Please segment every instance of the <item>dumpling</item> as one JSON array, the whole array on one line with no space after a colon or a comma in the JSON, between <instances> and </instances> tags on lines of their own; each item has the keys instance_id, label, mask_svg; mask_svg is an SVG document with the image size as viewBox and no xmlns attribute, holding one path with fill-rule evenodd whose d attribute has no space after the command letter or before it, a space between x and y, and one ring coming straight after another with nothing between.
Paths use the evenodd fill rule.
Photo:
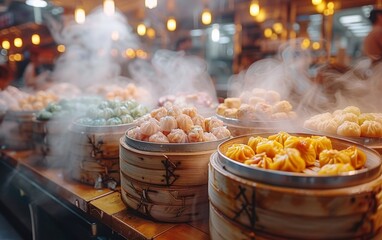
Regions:
<instances>
[{"instance_id":1,"label":"dumpling","mask_svg":"<svg viewBox=\"0 0 382 240\"><path fill-rule=\"evenodd\" d=\"M374 119L375 121L375 116L371 113L363 113L359 115L358 118L358 124L361 125L362 125L364 121L369 120L373 121Z\"/></svg>"},{"instance_id":2,"label":"dumpling","mask_svg":"<svg viewBox=\"0 0 382 240\"><path fill-rule=\"evenodd\" d=\"M320 167L322 167L327 164L346 163L351 163L351 159L350 158L346 153L336 150L332 149L333 150L323 150L319 155L319 161Z\"/></svg>"},{"instance_id":3,"label":"dumpling","mask_svg":"<svg viewBox=\"0 0 382 240\"><path fill-rule=\"evenodd\" d=\"M358 123L354 122L344 121L337 129L337 134L342 136L351 137L360 137L361 135L361 128L358 124Z\"/></svg>"},{"instance_id":4,"label":"dumpling","mask_svg":"<svg viewBox=\"0 0 382 240\"><path fill-rule=\"evenodd\" d=\"M315 164L316 156L316 151L313 144L312 145L312 140L309 138L302 137L290 136L285 140L284 144L284 148L294 148L298 150L300 152L301 156L305 161L307 166L312 166Z\"/></svg>"},{"instance_id":5,"label":"dumpling","mask_svg":"<svg viewBox=\"0 0 382 240\"><path fill-rule=\"evenodd\" d=\"M274 113L271 115L271 119L278 120L285 120L290 118L288 113L284 112L276 112L278 113Z\"/></svg>"},{"instance_id":6,"label":"dumpling","mask_svg":"<svg viewBox=\"0 0 382 240\"><path fill-rule=\"evenodd\" d=\"M220 127L213 128L211 132L212 134L216 136L217 139L220 139L229 138L231 135L230 131L224 126L220 126Z\"/></svg>"},{"instance_id":7,"label":"dumpling","mask_svg":"<svg viewBox=\"0 0 382 240\"><path fill-rule=\"evenodd\" d=\"M367 121L369 120L365 121L364 122L361 126L361 136L364 137L381 137L382 135L382 124L376 121Z\"/></svg>"},{"instance_id":8,"label":"dumpling","mask_svg":"<svg viewBox=\"0 0 382 240\"><path fill-rule=\"evenodd\" d=\"M213 134L209 132L204 132L204 140L205 142L214 141L218 140L216 136Z\"/></svg>"},{"instance_id":9,"label":"dumpling","mask_svg":"<svg viewBox=\"0 0 382 240\"><path fill-rule=\"evenodd\" d=\"M315 119L309 119L305 120L303 125L305 129L306 128L312 130L316 130L316 131L318 130L318 126L320 121Z\"/></svg>"},{"instance_id":10,"label":"dumpling","mask_svg":"<svg viewBox=\"0 0 382 240\"><path fill-rule=\"evenodd\" d=\"M135 127L131 129L127 132L128 137L133 138L131 139L141 140L145 137L142 133L140 127Z\"/></svg>"},{"instance_id":11,"label":"dumpling","mask_svg":"<svg viewBox=\"0 0 382 240\"><path fill-rule=\"evenodd\" d=\"M143 135L150 136L160 131L160 127L157 120L154 118L150 118L148 121L144 122L140 125L141 132Z\"/></svg>"},{"instance_id":12,"label":"dumpling","mask_svg":"<svg viewBox=\"0 0 382 240\"><path fill-rule=\"evenodd\" d=\"M279 93L275 91L271 90L270 90L266 91L266 92L264 96L264 98L269 104L273 104L280 101L281 97Z\"/></svg>"},{"instance_id":13,"label":"dumpling","mask_svg":"<svg viewBox=\"0 0 382 240\"><path fill-rule=\"evenodd\" d=\"M189 132L194 125L193 121L192 120L188 115L184 114L180 114L180 115L176 117L177 126L181 129L187 133Z\"/></svg>"},{"instance_id":14,"label":"dumpling","mask_svg":"<svg viewBox=\"0 0 382 240\"><path fill-rule=\"evenodd\" d=\"M180 107L176 105L174 105L172 104L171 106L167 107L167 115L170 116L176 117L181 114L182 114L182 111Z\"/></svg>"},{"instance_id":15,"label":"dumpling","mask_svg":"<svg viewBox=\"0 0 382 240\"><path fill-rule=\"evenodd\" d=\"M340 151L346 154L350 157L350 163L355 169L359 169L363 167L366 161L366 155L363 151L359 149L355 146L351 146L346 149Z\"/></svg>"},{"instance_id":16,"label":"dumpling","mask_svg":"<svg viewBox=\"0 0 382 240\"><path fill-rule=\"evenodd\" d=\"M288 101L284 100L282 101L276 102L273 106L272 111L273 109L273 113L280 112L286 112L286 113L290 112L293 108L292 106Z\"/></svg>"},{"instance_id":17,"label":"dumpling","mask_svg":"<svg viewBox=\"0 0 382 240\"><path fill-rule=\"evenodd\" d=\"M256 146L257 148L258 143L262 142L266 142L267 140L267 138L264 138L260 136L256 136L256 137L251 136L248 141L247 145L249 145L255 152L256 150Z\"/></svg>"},{"instance_id":18,"label":"dumpling","mask_svg":"<svg viewBox=\"0 0 382 240\"><path fill-rule=\"evenodd\" d=\"M358 116L352 113L344 113L342 114L337 115L333 118L337 121L337 123L340 125L346 121L353 122L354 122L358 124Z\"/></svg>"},{"instance_id":19,"label":"dumpling","mask_svg":"<svg viewBox=\"0 0 382 240\"><path fill-rule=\"evenodd\" d=\"M205 119L205 131L207 132L211 132L213 128L224 126L224 122L219 119L215 117L210 117Z\"/></svg>"},{"instance_id":20,"label":"dumpling","mask_svg":"<svg viewBox=\"0 0 382 240\"><path fill-rule=\"evenodd\" d=\"M218 115L224 116L224 111L225 113L226 109L229 109L223 104L219 104L217 108L217 111L216 111Z\"/></svg>"},{"instance_id":21,"label":"dumpling","mask_svg":"<svg viewBox=\"0 0 382 240\"><path fill-rule=\"evenodd\" d=\"M224 99L224 104L229 108L239 108L241 104L241 99L239 98L228 98Z\"/></svg>"},{"instance_id":22,"label":"dumpling","mask_svg":"<svg viewBox=\"0 0 382 240\"><path fill-rule=\"evenodd\" d=\"M228 148L225 154L227 157L240 162L244 162L244 161L252 158L255 154L255 153L252 148L245 144L234 144Z\"/></svg>"},{"instance_id":23,"label":"dumpling","mask_svg":"<svg viewBox=\"0 0 382 240\"><path fill-rule=\"evenodd\" d=\"M257 97L264 98L266 94L267 90L260 88L253 88L252 90L252 94Z\"/></svg>"},{"instance_id":24,"label":"dumpling","mask_svg":"<svg viewBox=\"0 0 382 240\"><path fill-rule=\"evenodd\" d=\"M354 106L347 106L349 107L345 107L342 111L345 113L351 113L357 115L355 116L359 116L361 114L361 110L358 107Z\"/></svg>"},{"instance_id":25,"label":"dumpling","mask_svg":"<svg viewBox=\"0 0 382 240\"><path fill-rule=\"evenodd\" d=\"M305 160L301 157L300 153L297 149L291 148L287 148L284 153L278 154L273 158L273 163L269 165L271 165L271 169L275 170L279 170L291 172L301 172L306 168L306 164Z\"/></svg>"},{"instance_id":26,"label":"dumpling","mask_svg":"<svg viewBox=\"0 0 382 240\"><path fill-rule=\"evenodd\" d=\"M162 117L159 122L160 129L167 135L173 129L179 128L178 127L177 120L172 116L164 116L166 117Z\"/></svg>"},{"instance_id":27,"label":"dumpling","mask_svg":"<svg viewBox=\"0 0 382 240\"><path fill-rule=\"evenodd\" d=\"M269 141L270 140L274 140L278 142L283 145L284 145L285 140L290 136L287 132L282 131L278 133L273 135L268 136Z\"/></svg>"},{"instance_id":28,"label":"dumpling","mask_svg":"<svg viewBox=\"0 0 382 240\"><path fill-rule=\"evenodd\" d=\"M158 132L150 136L148 140L149 142L160 143L169 143L169 141L167 137L162 132Z\"/></svg>"},{"instance_id":29,"label":"dumpling","mask_svg":"<svg viewBox=\"0 0 382 240\"><path fill-rule=\"evenodd\" d=\"M170 133L167 136L168 139L170 143L187 143L188 141L188 137L186 133L181 129L172 129Z\"/></svg>"},{"instance_id":30,"label":"dumpling","mask_svg":"<svg viewBox=\"0 0 382 240\"><path fill-rule=\"evenodd\" d=\"M277 154L283 149L283 147L279 142L272 140L267 140L269 141L260 142L257 144L256 149L256 153L259 154L264 152L268 157L272 158Z\"/></svg>"},{"instance_id":31,"label":"dumpling","mask_svg":"<svg viewBox=\"0 0 382 240\"><path fill-rule=\"evenodd\" d=\"M197 114L197 109L194 107L186 107L188 108L183 108L183 109L182 113L187 115L191 118L194 118Z\"/></svg>"},{"instance_id":32,"label":"dumpling","mask_svg":"<svg viewBox=\"0 0 382 240\"><path fill-rule=\"evenodd\" d=\"M272 113L272 106L268 104L264 103L257 103L255 107L255 113L257 118L260 119L269 119L271 117Z\"/></svg>"},{"instance_id":33,"label":"dumpling","mask_svg":"<svg viewBox=\"0 0 382 240\"><path fill-rule=\"evenodd\" d=\"M326 120L320 121L319 120L317 129L320 131L331 134L336 134L337 132L338 124L336 120L332 119L328 119Z\"/></svg>"},{"instance_id":34,"label":"dumpling","mask_svg":"<svg viewBox=\"0 0 382 240\"><path fill-rule=\"evenodd\" d=\"M151 116L152 117L159 121L161 118L167 116L167 109L165 107L161 107L152 111L151 112L150 114Z\"/></svg>"},{"instance_id":35,"label":"dumpling","mask_svg":"<svg viewBox=\"0 0 382 240\"><path fill-rule=\"evenodd\" d=\"M260 153L262 154L257 154L252 158L248 160L244 161L244 164L252 166L255 166L260 167L266 169L271 169L271 164L273 163L273 159L269 158L265 153Z\"/></svg>"},{"instance_id":36,"label":"dumpling","mask_svg":"<svg viewBox=\"0 0 382 240\"><path fill-rule=\"evenodd\" d=\"M246 120L250 120L255 118L255 108L253 106L246 104L242 104L238 110L237 113L237 118L240 119Z\"/></svg>"},{"instance_id":37,"label":"dumpling","mask_svg":"<svg viewBox=\"0 0 382 240\"><path fill-rule=\"evenodd\" d=\"M202 127L205 132L206 130L205 118L202 116L198 114L196 115L192 118L192 121L194 125L198 125Z\"/></svg>"},{"instance_id":38,"label":"dumpling","mask_svg":"<svg viewBox=\"0 0 382 240\"><path fill-rule=\"evenodd\" d=\"M353 171L355 170L349 163L345 164L341 163L336 163L338 164L328 164L324 166L319 170L318 175L338 175L342 173Z\"/></svg>"},{"instance_id":39,"label":"dumpling","mask_svg":"<svg viewBox=\"0 0 382 240\"><path fill-rule=\"evenodd\" d=\"M261 103L265 103L265 100L263 98L254 96L255 97L250 97L249 100L248 104L252 106L256 106L256 104Z\"/></svg>"},{"instance_id":40,"label":"dumpling","mask_svg":"<svg viewBox=\"0 0 382 240\"><path fill-rule=\"evenodd\" d=\"M230 118L237 118L237 114L238 110L237 108L229 108L225 110L223 116Z\"/></svg>"},{"instance_id":41,"label":"dumpling","mask_svg":"<svg viewBox=\"0 0 382 240\"><path fill-rule=\"evenodd\" d=\"M191 142L203 142L204 140L204 131L201 126L195 125L193 125L189 131L188 134L188 141Z\"/></svg>"},{"instance_id":42,"label":"dumpling","mask_svg":"<svg viewBox=\"0 0 382 240\"><path fill-rule=\"evenodd\" d=\"M330 139L325 136L311 136L312 144L313 145L316 152L317 157L323 150L328 150L332 149L332 143Z\"/></svg>"}]
</instances>

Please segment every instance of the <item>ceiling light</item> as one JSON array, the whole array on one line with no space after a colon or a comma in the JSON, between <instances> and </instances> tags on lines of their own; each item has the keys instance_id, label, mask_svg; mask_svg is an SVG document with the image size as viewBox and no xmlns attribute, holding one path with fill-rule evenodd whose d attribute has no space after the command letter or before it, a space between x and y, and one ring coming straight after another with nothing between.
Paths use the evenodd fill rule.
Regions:
<instances>
[{"instance_id":1,"label":"ceiling light","mask_svg":"<svg viewBox=\"0 0 382 240\"><path fill-rule=\"evenodd\" d=\"M145 7L150 8L148 9L152 9L156 7L157 7L157 0L145 0Z\"/></svg>"},{"instance_id":2,"label":"ceiling light","mask_svg":"<svg viewBox=\"0 0 382 240\"><path fill-rule=\"evenodd\" d=\"M272 36L273 32L271 28L268 28L264 29L264 35L266 38L270 38Z\"/></svg>"},{"instance_id":3,"label":"ceiling light","mask_svg":"<svg viewBox=\"0 0 382 240\"><path fill-rule=\"evenodd\" d=\"M151 28L148 28L146 34L147 32L147 36L151 39L154 39L156 35L155 29Z\"/></svg>"},{"instance_id":4,"label":"ceiling light","mask_svg":"<svg viewBox=\"0 0 382 240\"><path fill-rule=\"evenodd\" d=\"M14 46L17 47L22 47L23 43L22 39L18 37L19 38L15 38L14 41Z\"/></svg>"},{"instance_id":5,"label":"ceiling light","mask_svg":"<svg viewBox=\"0 0 382 240\"><path fill-rule=\"evenodd\" d=\"M42 8L47 6L48 5L46 1L44 0L26 0L26 4L33 7L38 7Z\"/></svg>"},{"instance_id":6,"label":"ceiling light","mask_svg":"<svg viewBox=\"0 0 382 240\"><path fill-rule=\"evenodd\" d=\"M260 8L259 4L257 0L253 0L250 5L249 11L251 16L252 16L256 17L260 12Z\"/></svg>"},{"instance_id":7,"label":"ceiling light","mask_svg":"<svg viewBox=\"0 0 382 240\"><path fill-rule=\"evenodd\" d=\"M114 14L115 12L115 4L113 0L104 0L103 5L103 10L106 15L110 16Z\"/></svg>"},{"instance_id":8,"label":"ceiling light","mask_svg":"<svg viewBox=\"0 0 382 240\"><path fill-rule=\"evenodd\" d=\"M33 34L31 37L31 42L35 45L41 44L40 43L40 36L37 34Z\"/></svg>"},{"instance_id":9,"label":"ceiling light","mask_svg":"<svg viewBox=\"0 0 382 240\"><path fill-rule=\"evenodd\" d=\"M75 21L79 24L83 24L85 21L86 17L85 10L81 7L77 7L75 10Z\"/></svg>"},{"instance_id":10,"label":"ceiling light","mask_svg":"<svg viewBox=\"0 0 382 240\"><path fill-rule=\"evenodd\" d=\"M2 48L7 49L11 48L10 47L10 42L8 40L4 40L2 43Z\"/></svg>"},{"instance_id":11,"label":"ceiling light","mask_svg":"<svg viewBox=\"0 0 382 240\"><path fill-rule=\"evenodd\" d=\"M146 26L142 23L140 23L137 27L137 31L138 35L143 36L146 34Z\"/></svg>"},{"instance_id":12,"label":"ceiling light","mask_svg":"<svg viewBox=\"0 0 382 240\"><path fill-rule=\"evenodd\" d=\"M65 46L61 44L57 46L57 51L61 53L65 52Z\"/></svg>"},{"instance_id":13,"label":"ceiling light","mask_svg":"<svg viewBox=\"0 0 382 240\"><path fill-rule=\"evenodd\" d=\"M177 24L175 18L171 17L167 20L167 29L170 31L175 31L177 26Z\"/></svg>"},{"instance_id":14,"label":"ceiling light","mask_svg":"<svg viewBox=\"0 0 382 240\"><path fill-rule=\"evenodd\" d=\"M312 0L312 4L314 5L318 5L322 3L322 0Z\"/></svg>"},{"instance_id":15,"label":"ceiling light","mask_svg":"<svg viewBox=\"0 0 382 240\"><path fill-rule=\"evenodd\" d=\"M208 10L210 9L204 9L201 16L201 20L204 25L207 25L211 23L212 21L212 15L210 11Z\"/></svg>"}]
</instances>

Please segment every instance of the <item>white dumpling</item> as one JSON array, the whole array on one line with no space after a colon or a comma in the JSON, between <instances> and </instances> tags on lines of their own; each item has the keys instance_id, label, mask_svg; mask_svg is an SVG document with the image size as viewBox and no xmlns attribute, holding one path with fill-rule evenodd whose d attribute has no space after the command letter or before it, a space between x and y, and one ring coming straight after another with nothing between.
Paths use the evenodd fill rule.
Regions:
<instances>
[{"instance_id":1,"label":"white dumpling","mask_svg":"<svg viewBox=\"0 0 382 240\"><path fill-rule=\"evenodd\" d=\"M268 104L264 103L257 103L255 107L255 112L256 116L260 119L269 119L271 117L272 113L272 106Z\"/></svg>"},{"instance_id":2,"label":"white dumpling","mask_svg":"<svg viewBox=\"0 0 382 240\"><path fill-rule=\"evenodd\" d=\"M284 100L283 101L279 101L274 104L273 107L273 113L280 112L286 112L286 113L290 112L293 108L292 106L288 101Z\"/></svg>"},{"instance_id":3,"label":"white dumpling","mask_svg":"<svg viewBox=\"0 0 382 240\"><path fill-rule=\"evenodd\" d=\"M382 135L382 124L376 121L364 121L362 125L361 126L361 136L364 137L381 137Z\"/></svg>"},{"instance_id":4,"label":"white dumpling","mask_svg":"<svg viewBox=\"0 0 382 240\"><path fill-rule=\"evenodd\" d=\"M345 107L343 110L344 113L352 113L356 115L357 116L359 116L361 114L361 110L358 107L354 106L347 106L349 107Z\"/></svg>"},{"instance_id":5,"label":"white dumpling","mask_svg":"<svg viewBox=\"0 0 382 240\"><path fill-rule=\"evenodd\" d=\"M317 128L318 130L326 133L335 134L337 133L338 123L333 119L328 119L326 120L325 120L318 122L318 126Z\"/></svg>"},{"instance_id":6,"label":"white dumpling","mask_svg":"<svg viewBox=\"0 0 382 240\"><path fill-rule=\"evenodd\" d=\"M344 121L337 129L337 134L342 136L351 137L360 137L361 133L361 129L358 123L348 121Z\"/></svg>"},{"instance_id":7,"label":"white dumpling","mask_svg":"<svg viewBox=\"0 0 382 240\"><path fill-rule=\"evenodd\" d=\"M267 102L271 104L273 104L280 101L281 97L279 93L275 91L271 90L270 90L266 92L264 97L266 101Z\"/></svg>"},{"instance_id":8,"label":"white dumpling","mask_svg":"<svg viewBox=\"0 0 382 240\"><path fill-rule=\"evenodd\" d=\"M346 113L339 114L334 117L334 118L338 123L340 125L346 121L353 122L357 123L358 125L358 116L353 113L348 113L344 112Z\"/></svg>"}]
</instances>

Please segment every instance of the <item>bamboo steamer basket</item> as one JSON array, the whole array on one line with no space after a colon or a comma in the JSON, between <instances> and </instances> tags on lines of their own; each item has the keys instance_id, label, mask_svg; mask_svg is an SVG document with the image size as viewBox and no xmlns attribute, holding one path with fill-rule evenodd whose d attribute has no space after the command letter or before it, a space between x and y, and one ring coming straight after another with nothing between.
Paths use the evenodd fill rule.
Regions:
<instances>
[{"instance_id":1,"label":"bamboo steamer basket","mask_svg":"<svg viewBox=\"0 0 382 240\"><path fill-rule=\"evenodd\" d=\"M159 144L137 141L131 139L126 136L120 139L120 153L121 187L122 199L127 206L156 221L169 222L186 222L195 221L207 217L208 211L208 198L207 189L208 165L211 154L216 150L216 148L221 141L192 144Z\"/></svg>"},{"instance_id":2,"label":"bamboo steamer basket","mask_svg":"<svg viewBox=\"0 0 382 240\"><path fill-rule=\"evenodd\" d=\"M2 125L3 144L6 149L13 150L26 150L33 149L34 145L32 140L33 128L33 121L35 117L35 111L12 111L8 110L5 115Z\"/></svg>"},{"instance_id":3,"label":"bamboo steamer basket","mask_svg":"<svg viewBox=\"0 0 382 240\"><path fill-rule=\"evenodd\" d=\"M127 124L112 126L88 126L72 123L69 127L68 136L69 134L69 156L70 164L68 164L66 170L66 175L73 179L89 185L92 185L96 188L107 186L107 187L114 188L120 183L119 162L119 140L124 134L127 129L133 126L133 124Z\"/></svg>"},{"instance_id":4,"label":"bamboo steamer basket","mask_svg":"<svg viewBox=\"0 0 382 240\"><path fill-rule=\"evenodd\" d=\"M301 186L297 187L284 186L282 181L279 185L272 185L268 183L264 183L233 174L217 152L211 156L209 168L209 197L211 206L210 211L210 226L213 226L211 239L253 239L257 236L263 236L267 239L368 239L377 234L382 225L382 194L381 190L382 178L380 174L380 165L376 176L368 181L355 182L350 186L323 189L309 187L305 188ZM367 152L367 157L380 159L379 153L366 148L362 148ZM244 136L222 143L219 148L224 148L229 141L235 142L239 141ZM233 238L228 237L239 231ZM340 140L342 144L351 144ZM274 176L269 172L269 179ZM287 182L288 175L283 179Z\"/></svg>"},{"instance_id":5,"label":"bamboo steamer basket","mask_svg":"<svg viewBox=\"0 0 382 240\"><path fill-rule=\"evenodd\" d=\"M64 162L62 159L68 159L67 151L65 151L69 148L65 145L68 144L67 137L67 130L70 123L64 120L51 120L47 121L33 120L33 139L35 147L36 152L40 157L38 162L48 167L62 167Z\"/></svg>"}]
</instances>

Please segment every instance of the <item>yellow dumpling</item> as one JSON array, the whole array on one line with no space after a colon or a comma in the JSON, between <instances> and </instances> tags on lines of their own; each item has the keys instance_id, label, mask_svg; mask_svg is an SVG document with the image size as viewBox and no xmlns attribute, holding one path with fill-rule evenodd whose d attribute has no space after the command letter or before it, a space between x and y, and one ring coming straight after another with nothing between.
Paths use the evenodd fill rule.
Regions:
<instances>
[{"instance_id":1,"label":"yellow dumpling","mask_svg":"<svg viewBox=\"0 0 382 240\"><path fill-rule=\"evenodd\" d=\"M312 144L314 147L317 156L324 150L328 150L332 149L332 143L330 139L325 136L311 136Z\"/></svg>"},{"instance_id":2,"label":"yellow dumpling","mask_svg":"<svg viewBox=\"0 0 382 240\"><path fill-rule=\"evenodd\" d=\"M248 160L247 160L243 163L247 165L257 166L262 168L269 169L271 168L271 163L272 165L273 161L271 158L267 157L265 153L260 153L262 154L257 154L252 158Z\"/></svg>"},{"instance_id":3,"label":"yellow dumpling","mask_svg":"<svg viewBox=\"0 0 382 240\"><path fill-rule=\"evenodd\" d=\"M274 140L278 142L283 145L284 145L285 140L290 136L287 132L280 131L282 132L277 133L279 134L272 135L267 138L270 140Z\"/></svg>"},{"instance_id":4,"label":"yellow dumpling","mask_svg":"<svg viewBox=\"0 0 382 240\"><path fill-rule=\"evenodd\" d=\"M344 163L344 164L349 163L350 165L350 157L345 153L337 150L331 149L333 150L323 150L319 155L319 159L320 167L322 167L327 164L331 164Z\"/></svg>"},{"instance_id":5,"label":"yellow dumpling","mask_svg":"<svg viewBox=\"0 0 382 240\"><path fill-rule=\"evenodd\" d=\"M264 153L269 157L272 158L283 149L283 147L279 142L272 140L267 140L269 141L259 142L256 147L256 152L257 154Z\"/></svg>"},{"instance_id":6,"label":"yellow dumpling","mask_svg":"<svg viewBox=\"0 0 382 240\"><path fill-rule=\"evenodd\" d=\"M255 151L256 151L256 146L257 148L258 143L267 141L267 139L259 136L255 137L250 137L247 144Z\"/></svg>"},{"instance_id":7,"label":"yellow dumpling","mask_svg":"<svg viewBox=\"0 0 382 240\"><path fill-rule=\"evenodd\" d=\"M311 166L315 164L316 158L316 151L313 144L312 145L312 140L309 138L301 137L291 136L287 138L287 139L284 143L284 148L294 148L298 150L300 152L301 156L305 161L307 166Z\"/></svg>"},{"instance_id":8,"label":"yellow dumpling","mask_svg":"<svg viewBox=\"0 0 382 240\"><path fill-rule=\"evenodd\" d=\"M237 161L242 162L251 158L255 155L255 154L252 148L249 146L245 144L234 144L228 148L226 153L225 155L230 158Z\"/></svg>"},{"instance_id":9,"label":"yellow dumpling","mask_svg":"<svg viewBox=\"0 0 382 240\"><path fill-rule=\"evenodd\" d=\"M342 112L345 113L352 113L356 115L357 116L359 116L361 114L361 110L358 107L354 106L347 106L349 107L345 107Z\"/></svg>"},{"instance_id":10,"label":"yellow dumpling","mask_svg":"<svg viewBox=\"0 0 382 240\"><path fill-rule=\"evenodd\" d=\"M273 163L269 164L271 169L275 170L279 170L291 172L301 172L306 168L306 164L304 160L301 156L299 151L297 149L291 148L287 148L284 153L280 154L277 154L273 159Z\"/></svg>"},{"instance_id":11,"label":"yellow dumpling","mask_svg":"<svg viewBox=\"0 0 382 240\"><path fill-rule=\"evenodd\" d=\"M322 167L318 173L318 175L336 175L347 172L356 170L349 164L338 163L336 164L328 164Z\"/></svg>"},{"instance_id":12,"label":"yellow dumpling","mask_svg":"<svg viewBox=\"0 0 382 240\"><path fill-rule=\"evenodd\" d=\"M354 146L351 146L346 149L341 151L342 152L346 154L350 157L350 163L355 169L359 169L363 167L366 161L366 154L361 150Z\"/></svg>"}]
</instances>

